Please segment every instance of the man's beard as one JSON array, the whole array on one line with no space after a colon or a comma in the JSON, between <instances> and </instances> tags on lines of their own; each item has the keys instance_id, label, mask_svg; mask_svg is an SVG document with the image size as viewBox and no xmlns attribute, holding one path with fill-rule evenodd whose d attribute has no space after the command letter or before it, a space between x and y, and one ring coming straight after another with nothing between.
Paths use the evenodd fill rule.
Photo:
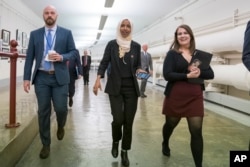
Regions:
<instances>
[{"instance_id":1,"label":"man's beard","mask_svg":"<svg viewBox=\"0 0 250 167\"><path fill-rule=\"evenodd\" d=\"M55 20L51 19L53 18L48 18L46 21L45 19L46 25L50 26L55 24Z\"/></svg>"}]
</instances>

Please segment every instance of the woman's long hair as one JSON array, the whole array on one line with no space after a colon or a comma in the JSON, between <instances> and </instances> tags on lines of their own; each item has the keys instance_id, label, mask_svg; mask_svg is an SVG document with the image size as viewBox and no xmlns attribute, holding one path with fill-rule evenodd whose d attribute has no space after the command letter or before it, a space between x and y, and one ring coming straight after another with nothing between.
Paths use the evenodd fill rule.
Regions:
<instances>
[{"instance_id":1,"label":"woman's long hair","mask_svg":"<svg viewBox=\"0 0 250 167\"><path fill-rule=\"evenodd\" d=\"M187 25L185 24L181 24L183 25L178 26L175 32L174 36L174 40L170 47L170 49L177 51L175 52L180 52L180 45L177 39L177 34L178 36L177 32L179 28L181 28L185 29L190 36L190 46L189 48L191 53L195 53L194 52L196 48L194 36L192 29Z\"/></svg>"}]
</instances>

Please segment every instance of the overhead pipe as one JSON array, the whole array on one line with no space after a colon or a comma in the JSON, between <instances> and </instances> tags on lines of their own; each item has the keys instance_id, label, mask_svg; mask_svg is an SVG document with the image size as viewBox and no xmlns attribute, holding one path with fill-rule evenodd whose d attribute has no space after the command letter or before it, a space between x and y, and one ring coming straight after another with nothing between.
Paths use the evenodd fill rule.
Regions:
<instances>
[{"instance_id":1,"label":"overhead pipe","mask_svg":"<svg viewBox=\"0 0 250 167\"><path fill-rule=\"evenodd\" d=\"M234 86L236 88L240 90L249 91L250 89L250 74L248 70L246 68L243 63L238 63L240 64L232 65L212 65L212 68L215 74L215 76L213 80L209 80L210 83L214 83L218 84Z\"/></svg>"},{"instance_id":2,"label":"overhead pipe","mask_svg":"<svg viewBox=\"0 0 250 167\"><path fill-rule=\"evenodd\" d=\"M232 65L211 65L212 68L214 72L215 76L213 80L207 80L207 82L214 84L218 84L234 86L236 88L240 90L249 91L250 89L250 74L243 64L244 63L238 63L240 64ZM155 78L156 74L162 75L163 66L162 61L156 61L155 64L156 66L154 72L155 70L155 74L153 75L153 79L154 83L155 83L157 79L156 76Z\"/></svg>"},{"instance_id":3,"label":"overhead pipe","mask_svg":"<svg viewBox=\"0 0 250 167\"><path fill-rule=\"evenodd\" d=\"M239 27L234 27L230 29L212 33L200 36L196 36L195 41L196 39L196 48L210 52L218 52L233 51L237 51L241 52L242 51L244 35L245 30L246 26L237 26ZM160 57L164 58L170 46L170 43L166 43L168 44L163 44L159 46L154 47L150 47L150 52L153 57Z\"/></svg>"}]
</instances>

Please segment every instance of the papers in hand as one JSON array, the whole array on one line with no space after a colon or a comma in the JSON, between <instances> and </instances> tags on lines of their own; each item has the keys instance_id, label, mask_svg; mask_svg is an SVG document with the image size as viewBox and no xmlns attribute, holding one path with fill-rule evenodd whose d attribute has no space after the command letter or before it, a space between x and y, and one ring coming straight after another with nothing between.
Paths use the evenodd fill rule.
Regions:
<instances>
[{"instance_id":1,"label":"papers in hand","mask_svg":"<svg viewBox=\"0 0 250 167\"><path fill-rule=\"evenodd\" d=\"M191 65L193 65L201 69L201 70L205 70L209 68L211 60L213 55L210 53L199 50L196 50L194 54L191 61ZM200 78L188 78L188 82L193 83L199 84L203 84L204 83L204 79Z\"/></svg>"},{"instance_id":2,"label":"papers in hand","mask_svg":"<svg viewBox=\"0 0 250 167\"><path fill-rule=\"evenodd\" d=\"M191 61L193 65L194 65L200 68L201 70L208 69L213 55L210 53L198 50L194 53L194 54Z\"/></svg>"},{"instance_id":3,"label":"papers in hand","mask_svg":"<svg viewBox=\"0 0 250 167\"><path fill-rule=\"evenodd\" d=\"M48 53L47 55L46 53L45 60L45 61L49 61L54 62L56 60L49 59L49 54L57 53L53 50L49 50Z\"/></svg>"}]
</instances>

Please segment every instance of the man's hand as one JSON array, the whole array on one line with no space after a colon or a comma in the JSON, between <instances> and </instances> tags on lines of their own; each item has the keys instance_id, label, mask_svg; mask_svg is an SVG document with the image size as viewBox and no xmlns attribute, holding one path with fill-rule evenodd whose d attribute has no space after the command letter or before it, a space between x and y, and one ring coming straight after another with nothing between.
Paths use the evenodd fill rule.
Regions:
<instances>
[{"instance_id":1,"label":"man's hand","mask_svg":"<svg viewBox=\"0 0 250 167\"><path fill-rule=\"evenodd\" d=\"M23 85L24 91L27 93L29 93L30 87L30 81L28 80L24 80Z\"/></svg>"}]
</instances>

